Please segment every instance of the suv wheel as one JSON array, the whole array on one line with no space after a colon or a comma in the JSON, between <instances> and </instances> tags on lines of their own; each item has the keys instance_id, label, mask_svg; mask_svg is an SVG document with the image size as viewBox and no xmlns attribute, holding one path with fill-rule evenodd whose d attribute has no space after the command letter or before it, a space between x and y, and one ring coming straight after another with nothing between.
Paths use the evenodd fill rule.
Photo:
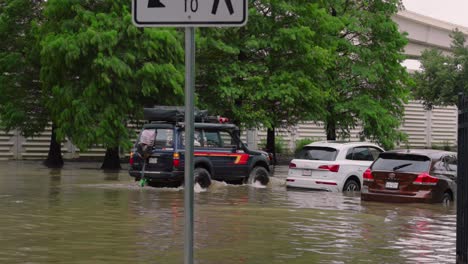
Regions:
<instances>
[{"instance_id":1,"label":"suv wheel","mask_svg":"<svg viewBox=\"0 0 468 264\"><path fill-rule=\"evenodd\" d=\"M445 192L442 199L442 204L447 207L450 206L453 200L450 193L446 192Z\"/></svg>"},{"instance_id":2,"label":"suv wheel","mask_svg":"<svg viewBox=\"0 0 468 264\"><path fill-rule=\"evenodd\" d=\"M343 191L348 192L355 192L360 191L360 184L354 180L352 179L348 179L350 180L347 180L344 186Z\"/></svg>"},{"instance_id":3,"label":"suv wheel","mask_svg":"<svg viewBox=\"0 0 468 264\"><path fill-rule=\"evenodd\" d=\"M211 184L211 176L209 172L209 171L204 168L199 167L194 169L194 178L195 178L194 182L195 184L197 183L204 189L208 188Z\"/></svg>"},{"instance_id":4,"label":"suv wheel","mask_svg":"<svg viewBox=\"0 0 468 264\"><path fill-rule=\"evenodd\" d=\"M264 186L268 184L269 180L269 174L267 170L263 167L259 166L255 167L254 167L250 173L248 178L247 181L248 184L252 184L256 182L254 181L258 181Z\"/></svg>"}]
</instances>

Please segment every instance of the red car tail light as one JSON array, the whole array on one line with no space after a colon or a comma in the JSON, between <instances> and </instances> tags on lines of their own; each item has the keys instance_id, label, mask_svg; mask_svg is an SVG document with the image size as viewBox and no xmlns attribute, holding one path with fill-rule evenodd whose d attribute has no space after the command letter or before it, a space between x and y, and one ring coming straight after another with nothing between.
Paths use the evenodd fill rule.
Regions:
<instances>
[{"instance_id":1,"label":"red car tail light","mask_svg":"<svg viewBox=\"0 0 468 264\"><path fill-rule=\"evenodd\" d=\"M289 168L296 168L297 167L296 164L291 162L289 165Z\"/></svg>"},{"instance_id":2,"label":"red car tail light","mask_svg":"<svg viewBox=\"0 0 468 264\"><path fill-rule=\"evenodd\" d=\"M131 151L129 161L129 165L132 166L134 165L134 153L132 152Z\"/></svg>"},{"instance_id":3,"label":"red car tail light","mask_svg":"<svg viewBox=\"0 0 468 264\"><path fill-rule=\"evenodd\" d=\"M180 163L180 154L178 153L174 153L173 156L173 167L179 167Z\"/></svg>"},{"instance_id":4,"label":"red car tail light","mask_svg":"<svg viewBox=\"0 0 468 264\"><path fill-rule=\"evenodd\" d=\"M372 182L374 181L374 177L372 176L372 172L370 168L368 168L363 174L363 180L368 182Z\"/></svg>"},{"instance_id":5,"label":"red car tail light","mask_svg":"<svg viewBox=\"0 0 468 264\"><path fill-rule=\"evenodd\" d=\"M327 170L331 172L338 172L340 167L340 165L323 165L319 166L319 169Z\"/></svg>"},{"instance_id":6,"label":"red car tail light","mask_svg":"<svg viewBox=\"0 0 468 264\"><path fill-rule=\"evenodd\" d=\"M439 180L438 178L432 176L425 172L420 174L419 174L413 183L413 184L418 185L429 185L431 186L436 185Z\"/></svg>"}]
</instances>

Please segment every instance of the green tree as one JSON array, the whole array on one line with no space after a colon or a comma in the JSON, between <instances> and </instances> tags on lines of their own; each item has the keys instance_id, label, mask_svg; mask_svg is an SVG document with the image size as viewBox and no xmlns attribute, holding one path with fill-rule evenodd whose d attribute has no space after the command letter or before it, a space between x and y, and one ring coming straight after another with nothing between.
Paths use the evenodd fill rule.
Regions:
<instances>
[{"instance_id":1,"label":"green tree","mask_svg":"<svg viewBox=\"0 0 468 264\"><path fill-rule=\"evenodd\" d=\"M219 28L201 29L198 41L199 50L197 59L198 71L198 82L197 89L200 105L220 114L231 117L235 123L249 127L264 127L268 128L267 150L275 154L274 143L275 128L296 124L298 121L319 119L323 112L322 103L324 98L322 92L326 78L325 69L333 66L336 46L331 40L341 29L341 22L329 14L328 10L323 8L325 1L295 0L250 0L249 5L249 22L244 28Z\"/></svg>"},{"instance_id":2,"label":"green tree","mask_svg":"<svg viewBox=\"0 0 468 264\"><path fill-rule=\"evenodd\" d=\"M414 77L416 81L416 86L413 91L414 97L424 102L425 106L429 109L436 105L457 105L458 93L468 91L468 48L465 44L465 37L460 31L456 30L452 34L452 44L451 48L452 54L448 55L444 55L441 51L434 49L422 51L420 61L422 70L415 73Z\"/></svg>"},{"instance_id":3,"label":"green tree","mask_svg":"<svg viewBox=\"0 0 468 264\"><path fill-rule=\"evenodd\" d=\"M48 96L41 88L40 75L40 26L43 20L42 14L44 1L40 0L7 0L0 3L0 44L0 126L9 131L15 129L20 130L23 136L31 137L43 132L51 118L49 112L45 106ZM63 162L60 143L56 140L55 125L52 125L52 131L49 152L44 164L50 167L63 167Z\"/></svg>"},{"instance_id":4,"label":"green tree","mask_svg":"<svg viewBox=\"0 0 468 264\"><path fill-rule=\"evenodd\" d=\"M406 37L399 32L397 24L392 21L392 16L397 13L401 5L400 0L387 0L357 1L337 0L328 2L330 13L341 20L345 27L336 37L338 44L336 65L328 70L329 84L326 93L326 114L324 118L328 140L335 140L338 135L345 137L349 136L350 130L362 124L361 138L375 140L387 148L392 148L395 141L402 140L404 135L398 131L404 111L404 104L408 98L411 80L406 70L401 64L405 57L403 52L407 41Z\"/></svg>"},{"instance_id":5,"label":"green tree","mask_svg":"<svg viewBox=\"0 0 468 264\"><path fill-rule=\"evenodd\" d=\"M129 120L141 117L143 107L163 102L168 104L180 102L183 94L183 50L180 33L172 29L141 29L134 26L131 20L131 1L121 0L49 0L46 5L45 14L47 21L44 25L44 38L42 42L41 60L42 64L41 77L53 100L47 105L58 122L58 134L60 138L67 136L82 150L97 144L104 146L107 150L102 168L120 168L118 149L130 147L133 132L127 126Z\"/></svg>"}]
</instances>

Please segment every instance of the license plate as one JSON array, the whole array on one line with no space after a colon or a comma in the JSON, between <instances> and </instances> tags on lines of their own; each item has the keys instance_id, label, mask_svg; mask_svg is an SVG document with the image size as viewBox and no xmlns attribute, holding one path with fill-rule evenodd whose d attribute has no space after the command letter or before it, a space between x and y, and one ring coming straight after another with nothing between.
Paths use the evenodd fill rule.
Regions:
<instances>
[{"instance_id":1,"label":"license plate","mask_svg":"<svg viewBox=\"0 0 468 264\"><path fill-rule=\"evenodd\" d=\"M390 189L398 189L399 185L399 183L397 182L386 182L385 187L385 188Z\"/></svg>"},{"instance_id":2,"label":"license plate","mask_svg":"<svg viewBox=\"0 0 468 264\"><path fill-rule=\"evenodd\" d=\"M303 170L302 173L303 176L311 176L312 175L312 171L310 170Z\"/></svg>"},{"instance_id":3,"label":"license plate","mask_svg":"<svg viewBox=\"0 0 468 264\"><path fill-rule=\"evenodd\" d=\"M158 158L149 158L149 163L154 164L158 162Z\"/></svg>"}]
</instances>

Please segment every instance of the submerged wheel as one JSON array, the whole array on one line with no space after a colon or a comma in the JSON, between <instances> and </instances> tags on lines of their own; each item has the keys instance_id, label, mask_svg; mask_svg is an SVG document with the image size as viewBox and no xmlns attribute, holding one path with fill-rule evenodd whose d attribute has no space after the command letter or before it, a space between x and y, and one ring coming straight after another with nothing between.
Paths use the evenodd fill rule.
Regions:
<instances>
[{"instance_id":1,"label":"submerged wheel","mask_svg":"<svg viewBox=\"0 0 468 264\"><path fill-rule=\"evenodd\" d=\"M248 178L247 181L248 184L252 184L257 181L261 183L262 185L266 186L269 182L269 173L266 168L259 166L255 167L254 167L250 173Z\"/></svg>"},{"instance_id":2,"label":"submerged wheel","mask_svg":"<svg viewBox=\"0 0 468 264\"><path fill-rule=\"evenodd\" d=\"M194 184L198 183L203 189L204 189L208 188L211 184L211 176L209 172L209 171L204 168L199 167L194 169Z\"/></svg>"},{"instance_id":3,"label":"submerged wheel","mask_svg":"<svg viewBox=\"0 0 468 264\"><path fill-rule=\"evenodd\" d=\"M346 192L357 192L361 190L360 185L356 180L352 179L348 179L345 184L343 188L343 191Z\"/></svg>"},{"instance_id":4,"label":"submerged wheel","mask_svg":"<svg viewBox=\"0 0 468 264\"><path fill-rule=\"evenodd\" d=\"M444 206L450 206L453 201L452 195L448 192L445 192L442 199L442 202Z\"/></svg>"}]
</instances>

